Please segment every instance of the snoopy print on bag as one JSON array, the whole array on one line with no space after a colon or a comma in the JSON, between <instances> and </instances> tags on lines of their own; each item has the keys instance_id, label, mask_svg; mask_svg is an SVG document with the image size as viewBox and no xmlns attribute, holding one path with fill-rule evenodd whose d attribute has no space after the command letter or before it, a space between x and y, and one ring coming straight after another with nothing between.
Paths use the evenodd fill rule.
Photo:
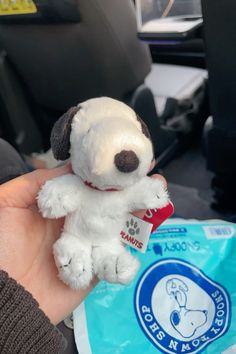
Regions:
<instances>
[{"instance_id":1,"label":"snoopy print on bag","mask_svg":"<svg viewBox=\"0 0 236 354\"><path fill-rule=\"evenodd\" d=\"M184 338L189 338L193 336L196 332L198 328L202 327L207 321L208 310L202 310L198 309L196 310L187 308L187 295L189 290L187 285L183 281L178 278L172 278L166 282L166 291L169 296L175 300L179 308L180 309L172 311L170 317L170 321L174 329Z\"/></svg>"},{"instance_id":2,"label":"snoopy print on bag","mask_svg":"<svg viewBox=\"0 0 236 354\"><path fill-rule=\"evenodd\" d=\"M231 306L229 297L227 291L219 284L211 279L194 265L179 259L172 258L159 260L146 269L139 279L136 289L135 296L135 310L138 322L142 331L149 341L159 350L164 353L173 354L177 353L192 354L196 354L201 352L214 341L223 336L229 329L231 318Z\"/></svg>"}]
</instances>

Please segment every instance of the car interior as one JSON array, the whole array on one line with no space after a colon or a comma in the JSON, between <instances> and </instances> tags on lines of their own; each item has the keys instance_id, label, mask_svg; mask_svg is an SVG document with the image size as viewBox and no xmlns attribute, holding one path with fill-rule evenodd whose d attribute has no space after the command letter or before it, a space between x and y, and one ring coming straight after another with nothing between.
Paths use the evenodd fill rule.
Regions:
<instances>
[{"instance_id":1,"label":"car interior","mask_svg":"<svg viewBox=\"0 0 236 354\"><path fill-rule=\"evenodd\" d=\"M123 101L135 110L149 128L153 142L157 164L152 173L160 173L167 179L169 192L175 208L175 216L190 219L218 219L234 221L236 189L233 184L236 172L235 157L236 150L235 87L236 79L235 48L232 44L236 41L235 20L232 9L236 8L235 1L220 2L215 6L215 0L170 1L128 0L36 0L26 2L29 10L23 13L8 11L8 2L0 4L0 136L14 146L32 170L36 165L34 159L44 161L45 166L53 167L50 155L50 132L57 119L72 106L93 97L108 96ZM61 323L61 328L67 336L71 336L70 330ZM75 344L71 344L67 353L76 352ZM172 16L177 18L174 24L166 20ZM157 25L154 19L158 17L165 21Z\"/></svg>"}]
</instances>

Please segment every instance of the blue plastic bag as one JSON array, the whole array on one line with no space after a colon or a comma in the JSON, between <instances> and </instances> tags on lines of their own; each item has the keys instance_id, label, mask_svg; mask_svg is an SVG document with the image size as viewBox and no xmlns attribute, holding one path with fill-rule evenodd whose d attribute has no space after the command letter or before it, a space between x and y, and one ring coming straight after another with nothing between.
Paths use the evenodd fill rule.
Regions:
<instances>
[{"instance_id":1,"label":"blue plastic bag","mask_svg":"<svg viewBox=\"0 0 236 354\"><path fill-rule=\"evenodd\" d=\"M74 313L74 329L77 347L80 354L138 354L177 353L232 354L236 352L236 225L219 221L198 222L173 219L165 223L155 232L151 236L146 254L131 250L141 262L141 268L134 281L129 286L113 285L102 281L81 306Z\"/></svg>"}]
</instances>

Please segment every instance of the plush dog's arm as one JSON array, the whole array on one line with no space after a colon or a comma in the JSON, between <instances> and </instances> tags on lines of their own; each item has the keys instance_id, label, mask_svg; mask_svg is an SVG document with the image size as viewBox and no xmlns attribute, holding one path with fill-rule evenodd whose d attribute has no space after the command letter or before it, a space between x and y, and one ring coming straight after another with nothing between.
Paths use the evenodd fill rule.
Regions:
<instances>
[{"instance_id":1,"label":"plush dog's arm","mask_svg":"<svg viewBox=\"0 0 236 354\"><path fill-rule=\"evenodd\" d=\"M53 179L48 181L44 184L39 192L37 199L38 199L38 205L39 209L44 217L51 218L58 218L63 217L72 212L76 210L80 202L79 193L80 195L80 182L77 176L71 174L67 174Z\"/></svg>"},{"instance_id":2,"label":"plush dog's arm","mask_svg":"<svg viewBox=\"0 0 236 354\"><path fill-rule=\"evenodd\" d=\"M148 177L144 177L141 181L129 188L129 197L128 195L129 203L128 201L130 211L141 209L146 209L163 208L168 204L169 200L169 196L168 192L166 188L161 180Z\"/></svg>"}]
</instances>

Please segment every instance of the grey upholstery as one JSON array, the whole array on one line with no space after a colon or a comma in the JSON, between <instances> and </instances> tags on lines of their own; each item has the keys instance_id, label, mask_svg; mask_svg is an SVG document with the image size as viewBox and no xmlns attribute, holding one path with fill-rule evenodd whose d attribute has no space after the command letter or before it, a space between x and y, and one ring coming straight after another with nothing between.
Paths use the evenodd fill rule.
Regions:
<instances>
[{"instance_id":1,"label":"grey upholstery","mask_svg":"<svg viewBox=\"0 0 236 354\"><path fill-rule=\"evenodd\" d=\"M94 96L108 95L122 100L130 92L143 82L150 69L151 60L147 47L136 38L136 24L132 0L77 0L80 14L80 22L76 23L39 24L35 23L0 24L0 44L6 50L10 60L33 96L34 100L45 108L62 111L78 102Z\"/></svg>"}]
</instances>

